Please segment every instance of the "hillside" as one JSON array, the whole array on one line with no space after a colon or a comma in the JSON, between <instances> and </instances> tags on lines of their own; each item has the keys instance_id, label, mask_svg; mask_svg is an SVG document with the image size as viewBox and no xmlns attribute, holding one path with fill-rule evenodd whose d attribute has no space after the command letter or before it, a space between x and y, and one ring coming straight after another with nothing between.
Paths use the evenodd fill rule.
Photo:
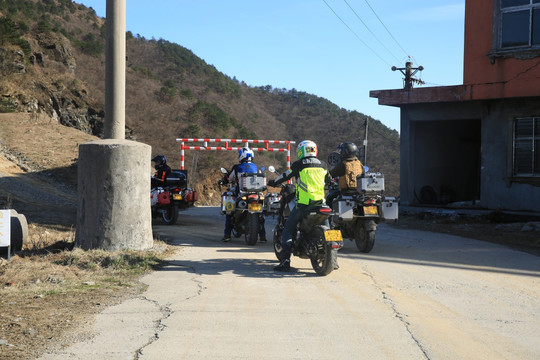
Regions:
<instances>
[{"instance_id":1,"label":"hillside","mask_svg":"<svg viewBox=\"0 0 540 360\"><path fill-rule=\"evenodd\" d=\"M364 120L369 119L369 133L368 164L372 170L384 172L388 196L399 196L399 134L383 125L380 121L358 112L345 110L323 98L291 89L276 89L271 86L251 87L222 73L180 45L161 39L146 39L127 31L126 138L152 145L152 154L165 154L174 169L180 166L180 145L174 140L179 137L241 138L292 140L297 141L311 139L318 143L322 160L341 142L352 141L360 145L364 137ZM94 10L67 0L0 0L0 112L17 112L40 113L65 126L73 127L93 136L102 136L104 114L105 34L105 20L96 16ZM219 166L230 167L236 158L233 152L201 152L196 159L197 174L191 173L191 186L198 187L203 192L215 192L207 186L219 177ZM265 153L256 155L259 165L274 165L279 168L285 167L285 157L281 154ZM196 153L187 151L186 166L189 171L195 163ZM207 180L208 184L196 186L201 179Z\"/></svg>"}]
</instances>

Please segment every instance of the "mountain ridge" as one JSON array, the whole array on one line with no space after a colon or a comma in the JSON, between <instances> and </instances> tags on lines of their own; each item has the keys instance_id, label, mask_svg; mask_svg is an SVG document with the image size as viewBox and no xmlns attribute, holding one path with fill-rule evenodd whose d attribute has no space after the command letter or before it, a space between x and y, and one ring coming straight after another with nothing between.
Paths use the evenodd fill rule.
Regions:
<instances>
[{"instance_id":1,"label":"mountain ridge","mask_svg":"<svg viewBox=\"0 0 540 360\"><path fill-rule=\"evenodd\" d=\"M165 154L173 167L180 167L180 146L174 139L181 137L276 139L297 141L309 139L318 143L322 161L341 142L352 141L359 145L363 143L365 119L369 123L368 164L372 169L385 173L388 196L399 196L399 134L383 125L380 121L359 112L343 109L323 98L293 89L277 89L270 85L254 87L224 74L182 46L163 39L146 39L126 31L126 138L152 145L153 154ZM0 0L0 27L12 26L11 35L0 35L0 73L4 76L0 88L0 111L44 113L64 125L101 137L103 130L105 87L105 19L98 17L94 10L68 0ZM190 151L186 153L186 168L197 165L197 173L192 179L217 178L219 166L230 167L237 160L231 152L205 152L196 155ZM258 153L256 163L285 167L285 157L271 153Z\"/></svg>"}]
</instances>

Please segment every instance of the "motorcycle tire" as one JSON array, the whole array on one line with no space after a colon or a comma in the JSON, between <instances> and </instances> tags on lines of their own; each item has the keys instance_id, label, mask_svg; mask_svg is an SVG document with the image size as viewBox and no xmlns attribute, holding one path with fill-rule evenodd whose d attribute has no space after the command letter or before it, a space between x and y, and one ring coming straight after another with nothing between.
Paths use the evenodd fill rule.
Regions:
<instances>
[{"instance_id":1,"label":"motorcycle tire","mask_svg":"<svg viewBox=\"0 0 540 360\"><path fill-rule=\"evenodd\" d=\"M284 258L283 250L282 245L282 229L278 227L275 228L273 235L273 245L275 254L278 260L281 262Z\"/></svg>"},{"instance_id":2,"label":"motorcycle tire","mask_svg":"<svg viewBox=\"0 0 540 360\"><path fill-rule=\"evenodd\" d=\"M245 240L246 244L252 246L256 244L258 239L259 227L259 215L256 213L252 213L248 215L247 222L245 237Z\"/></svg>"},{"instance_id":3,"label":"motorcycle tire","mask_svg":"<svg viewBox=\"0 0 540 360\"><path fill-rule=\"evenodd\" d=\"M375 241L375 230L365 230L374 228L367 222L373 222L373 220L369 220L364 223L358 222L355 227L354 237L356 245L359 251L365 253L369 253L373 249Z\"/></svg>"},{"instance_id":4,"label":"motorcycle tire","mask_svg":"<svg viewBox=\"0 0 540 360\"><path fill-rule=\"evenodd\" d=\"M321 276L325 276L329 274L334 270L335 264L337 264L337 249L333 249L327 244L324 236L324 232L326 229L326 227L319 226L313 229L312 234L317 238L316 242L322 242L324 245L321 252L317 254L316 258L311 258L311 263L314 270L317 274Z\"/></svg>"},{"instance_id":5,"label":"motorcycle tire","mask_svg":"<svg viewBox=\"0 0 540 360\"><path fill-rule=\"evenodd\" d=\"M176 222L178 218L178 211L179 211L177 207L174 203L170 202L172 203L167 207L166 211L162 213L162 218L163 222L167 225L174 225Z\"/></svg>"}]
</instances>

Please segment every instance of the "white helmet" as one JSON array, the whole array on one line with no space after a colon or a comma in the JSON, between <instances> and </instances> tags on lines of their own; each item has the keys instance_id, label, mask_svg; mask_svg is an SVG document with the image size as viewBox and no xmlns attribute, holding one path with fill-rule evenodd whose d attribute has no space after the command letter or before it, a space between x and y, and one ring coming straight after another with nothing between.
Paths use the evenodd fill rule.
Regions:
<instances>
[{"instance_id":1,"label":"white helmet","mask_svg":"<svg viewBox=\"0 0 540 360\"><path fill-rule=\"evenodd\" d=\"M309 140L306 140L299 143L297 149L297 156L299 160L304 158L307 157L316 157L317 155L317 146L314 142Z\"/></svg>"},{"instance_id":2,"label":"white helmet","mask_svg":"<svg viewBox=\"0 0 540 360\"><path fill-rule=\"evenodd\" d=\"M244 148L239 149L239 157L238 159L240 163L253 161L254 155L253 151L247 147L242 147Z\"/></svg>"}]
</instances>

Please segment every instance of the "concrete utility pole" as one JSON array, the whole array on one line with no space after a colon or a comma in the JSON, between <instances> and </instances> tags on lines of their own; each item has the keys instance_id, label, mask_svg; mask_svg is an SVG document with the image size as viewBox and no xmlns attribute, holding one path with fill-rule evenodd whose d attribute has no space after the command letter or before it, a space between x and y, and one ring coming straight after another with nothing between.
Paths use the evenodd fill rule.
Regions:
<instances>
[{"instance_id":1,"label":"concrete utility pole","mask_svg":"<svg viewBox=\"0 0 540 360\"><path fill-rule=\"evenodd\" d=\"M106 91L105 108L106 120L104 126L104 137L112 139L125 139L125 94L126 72L125 60L126 58L126 39L125 35L126 19L126 0L107 0L106 9Z\"/></svg>"},{"instance_id":2,"label":"concrete utility pole","mask_svg":"<svg viewBox=\"0 0 540 360\"><path fill-rule=\"evenodd\" d=\"M150 167L151 147L145 144L125 140L125 65L126 43L125 34L126 0L107 0L106 13L106 99L104 133L105 139L82 144L79 149L78 176L78 200L77 223L75 244L85 249L100 248L111 251L123 249L144 250L153 247L150 205L150 177L148 171Z\"/></svg>"}]
</instances>

